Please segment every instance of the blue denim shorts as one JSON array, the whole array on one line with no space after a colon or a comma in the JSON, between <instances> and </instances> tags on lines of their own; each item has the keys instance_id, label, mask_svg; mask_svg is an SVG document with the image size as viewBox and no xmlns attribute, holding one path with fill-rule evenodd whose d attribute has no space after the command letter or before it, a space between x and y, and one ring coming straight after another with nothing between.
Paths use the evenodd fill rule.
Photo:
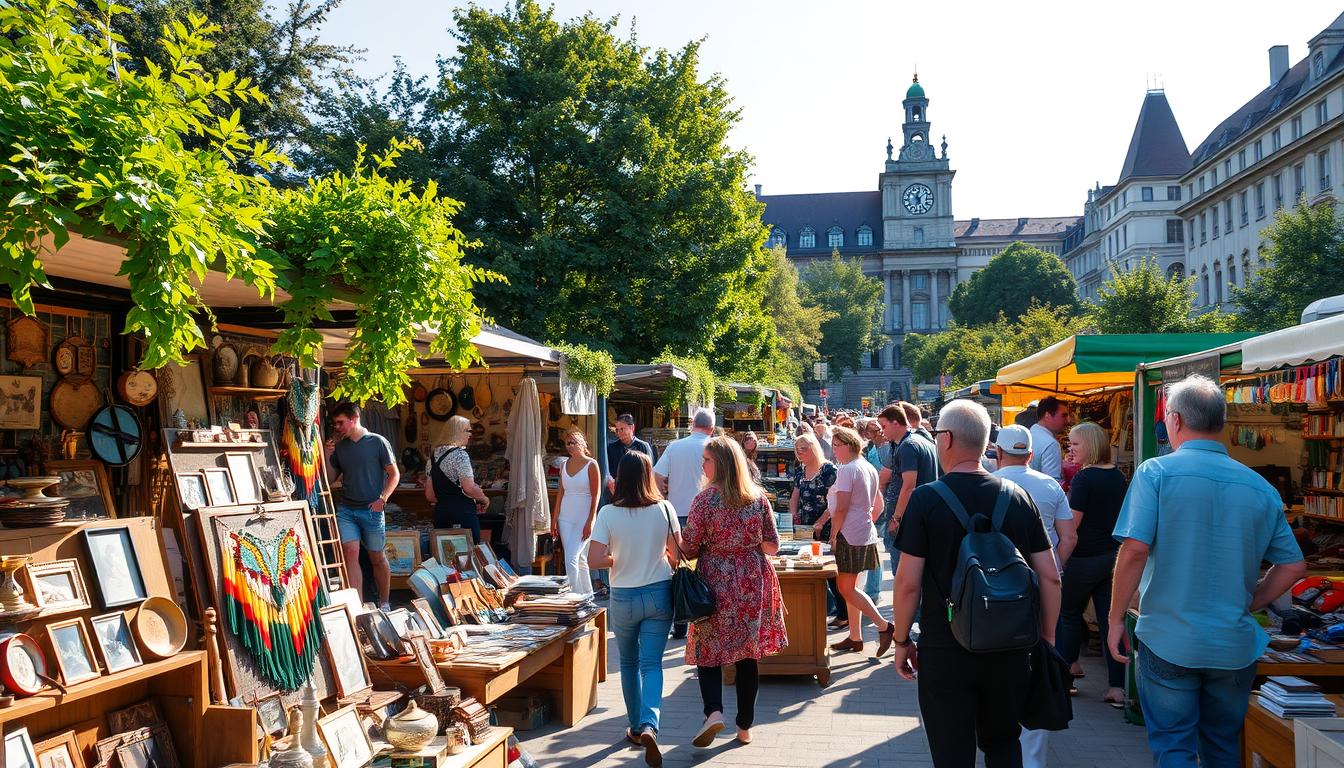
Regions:
<instances>
[{"instance_id":1,"label":"blue denim shorts","mask_svg":"<svg viewBox=\"0 0 1344 768\"><path fill-rule=\"evenodd\" d=\"M385 544L385 525L384 514L380 511L374 511L368 506L349 506L338 504L336 508L337 525L341 542L361 541L364 547L371 552L382 552Z\"/></svg>"}]
</instances>

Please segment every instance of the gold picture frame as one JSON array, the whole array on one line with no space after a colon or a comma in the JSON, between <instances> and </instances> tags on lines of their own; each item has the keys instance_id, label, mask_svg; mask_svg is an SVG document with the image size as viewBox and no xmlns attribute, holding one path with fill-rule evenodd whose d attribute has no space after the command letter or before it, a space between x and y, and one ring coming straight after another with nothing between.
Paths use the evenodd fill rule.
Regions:
<instances>
[{"instance_id":1,"label":"gold picture frame","mask_svg":"<svg viewBox=\"0 0 1344 768\"><path fill-rule=\"evenodd\" d=\"M72 611L88 609L91 605L78 560L73 557L49 562L29 563L26 568L33 604L42 609L44 614L51 615Z\"/></svg>"},{"instance_id":2,"label":"gold picture frame","mask_svg":"<svg viewBox=\"0 0 1344 768\"><path fill-rule=\"evenodd\" d=\"M80 617L46 624L46 632L52 653L52 658L64 684L68 686L101 677L101 670L83 621Z\"/></svg>"}]
</instances>

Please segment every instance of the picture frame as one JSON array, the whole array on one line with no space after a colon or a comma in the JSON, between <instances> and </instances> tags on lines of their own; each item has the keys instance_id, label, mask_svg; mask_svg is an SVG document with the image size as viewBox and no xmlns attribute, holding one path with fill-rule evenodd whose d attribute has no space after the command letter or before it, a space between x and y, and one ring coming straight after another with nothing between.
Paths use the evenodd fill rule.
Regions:
<instances>
[{"instance_id":1,"label":"picture frame","mask_svg":"<svg viewBox=\"0 0 1344 768\"><path fill-rule=\"evenodd\" d=\"M418 634L411 637L408 641L412 649L413 655L417 664L425 678L431 693L437 694L447 688L434 660L427 638L423 635Z\"/></svg>"},{"instance_id":2,"label":"picture frame","mask_svg":"<svg viewBox=\"0 0 1344 768\"><path fill-rule=\"evenodd\" d=\"M4 735L4 768L39 768L33 741L26 727L19 727Z\"/></svg>"},{"instance_id":3,"label":"picture frame","mask_svg":"<svg viewBox=\"0 0 1344 768\"><path fill-rule=\"evenodd\" d=\"M63 683L68 686L96 678L102 674L82 618L75 618L50 623L45 628L51 648L53 660Z\"/></svg>"},{"instance_id":4,"label":"picture frame","mask_svg":"<svg viewBox=\"0 0 1344 768\"><path fill-rule=\"evenodd\" d=\"M95 583L104 609L110 609L144 601L148 595L133 540L128 525L98 528L87 528L82 531L89 562L93 565Z\"/></svg>"},{"instance_id":5,"label":"picture frame","mask_svg":"<svg viewBox=\"0 0 1344 768\"><path fill-rule=\"evenodd\" d=\"M223 457L231 477L236 503L241 504L257 503L263 501L263 497L260 482L251 453L237 452L226 452Z\"/></svg>"},{"instance_id":6,"label":"picture frame","mask_svg":"<svg viewBox=\"0 0 1344 768\"><path fill-rule=\"evenodd\" d=\"M194 510L212 505L207 487L206 475L202 472L180 472L176 474L178 498L181 504L188 509Z\"/></svg>"},{"instance_id":7,"label":"picture frame","mask_svg":"<svg viewBox=\"0 0 1344 768\"><path fill-rule=\"evenodd\" d=\"M434 529L431 536L431 554L442 564L453 565L457 563L456 555L462 553L470 553L472 545L472 535L470 529L460 528L448 528L444 529Z\"/></svg>"},{"instance_id":8,"label":"picture frame","mask_svg":"<svg viewBox=\"0 0 1344 768\"><path fill-rule=\"evenodd\" d=\"M356 633L353 618L347 606L339 604L325 607L319 611L319 619L322 625L325 640L323 647L330 665L338 699L345 699L371 690L373 686L361 644Z\"/></svg>"},{"instance_id":9,"label":"picture frame","mask_svg":"<svg viewBox=\"0 0 1344 768\"><path fill-rule=\"evenodd\" d=\"M83 768L84 762L75 730L68 730L34 744L34 751L37 762L37 768Z\"/></svg>"},{"instance_id":10,"label":"picture frame","mask_svg":"<svg viewBox=\"0 0 1344 768\"><path fill-rule=\"evenodd\" d=\"M178 768L177 756L171 740L171 735L166 725L160 724L148 729L149 733L137 733L124 739L121 745L116 748L116 754L121 768Z\"/></svg>"},{"instance_id":11,"label":"picture frame","mask_svg":"<svg viewBox=\"0 0 1344 768\"><path fill-rule=\"evenodd\" d=\"M43 410L43 380L41 376L0 375L0 430L39 430L41 426L41 418Z\"/></svg>"},{"instance_id":12,"label":"picture frame","mask_svg":"<svg viewBox=\"0 0 1344 768\"><path fill-rule=\"evenodd\" d=\"M410 576L422 562L420 547L420 532L416 530L400 530L394 529L385 531L385 543L384 550L392 576Z\"/></svg>"},{"instance_id":13,"label":"picture frame","mask_svg":"<svg viewBox=\"0 0 1344 768\"><path fill-rule=\"evenodd\" d=\"M143 660L124 613L118 611L89 619L93 627L94 638L104 665L109 674L143 665Z\"/></svg>"},{"instance_id":14,"label":"picture frame","mask_svg":"<svg viewBox=\"0 0 1344 768\"><path fill-rule=\"evenodd\" d=\"M282 697L278 691L256 699L252 705L257 712L260 727L273 738L277 738L285 734L288 727L288 720Z\"/></svg>"},{"instance_id":15,"label":"picture frame","mask_svg":"<svg viewBox=\"0 0 1344 768\"><path fill-rule=\"evenodd\" d=\"M412 608L424 624L431 639L441 639L444 635L444 630L427 599L418 597L411 600Z\"/></svg>"},{"instance_id":16,"label":"picture frame","mask_svg":"<svg viewBox=\"0 0 1344 768\"><path fill-rule=\"evenodd\" d=\"M68 558L47 562L26 564L32 602L47 615L91 608L87 591L77 559Z\"/></svg>"},{"instance_id":17,"label":"picture frame","mask_svg":"<svg viewBox=\"0 0 1344 768\"><path fill-rule=\"evenodd\" d=\"M162 716L156 704L151 700L145 700L124 708L107 712L107 716L110 733L114 735L123 734L163 724Z\"/></svg>"},{"instance_id":18,"label":"picture frame","mask_svg":"<svg viewBox=\"0 0 1344 768\"><path fill-rule=\"evenodd\" d=\"M164 425L172 425L172 415L180 409L188 422L200 426L209 424L212 420L206 391L205 368L202 354L185 355L183 364L169 363L158 369L160 414Z\"/></svg>"},{"instance_id":19,"label":"picture frame","mask_svg":"<svg viewBox=\"0 0 1344 768\"><path fill-rule=\"evenodd\" d=\"M238 503L237 494L233 485L231 473L227 467L209 467L202 470L211 506L226 506Z\"/></svg>"},{"instance_id":20,"label":"picture frame","mask_svg":"<svg viewBox=\"0 0 1344 768\"><path fill-rule=\"evenodd\" d=\"M396 634L402 641L406 640L413 629L410 623L411 619L411 614L409 609L403 608L399 608L390 611L386 611L387 618Z\"/></svg>"},{"instance_id":21,"label":"picture frame","mask_svg":"<svg viewBox=\"0 0 1344 768\"><path fill-rule=\"evenodd\" d=\"M50 495L68 499L67 518L113 518L117 516L106 467L101 461L60 459L47 462L47 473L53 476L60 477L61 481L49 490Z\"/></svg>"},{"instance_id":22,"label":"picture frame","mask_svg":"<svg viewBox=\"0 0 1344 768\"><path fill-rule=\"evenodd\" d=\"M372 746L354 705L347 705L324 717L317 719L316 728L327 750L331 768L361 768L373 759Z\"/></svg>"}]
</instances>

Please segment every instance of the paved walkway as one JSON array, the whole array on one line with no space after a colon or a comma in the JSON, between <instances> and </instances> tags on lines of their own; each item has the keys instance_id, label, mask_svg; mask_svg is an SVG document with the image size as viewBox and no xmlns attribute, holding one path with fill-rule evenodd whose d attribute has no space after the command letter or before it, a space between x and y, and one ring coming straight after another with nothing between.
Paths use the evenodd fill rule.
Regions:
<instances>
[{"instance_id":1,"label":"paved walkway","mask_svg":"<svg viewBox=\"0 0 1344 768\"><path fill-rule=\"evenodd\" d=\"M918 768L932 766L919 716L916 687L896 676L889 653L882 661L850 653L832 657L832 683L823 689L812 679L797 677L762 677L752 744L742 747L733 738L734 690L725 687L726 729L709 749L696 749L689 742L704 718L694 670L684 664L684 641L671 641L664 657L664 695L660 742L667 767L692 765L811 766L830 768ZM1084 657L1085 678L1077 682L1081 692L1074 702L1075 717L1070 730L1051 735L1050 765L1072 768L1126 768L1150 764L1143 728L1126 724L1119 712L1099 700L1105 689L1105 671L1099 656ZM567 729L557 725L517 735L542 766L644 766L642 750L623 740L626 721L619 679L617 650L614 641L609 644L608 679L599 685L597 708L576 727ZM891 582L888 578L881 608L888 614ZM869 655L875 650L873 629L866 627ZM831 643L843 638L843 633L831 633Z\"/></svg>"}]
</instances>

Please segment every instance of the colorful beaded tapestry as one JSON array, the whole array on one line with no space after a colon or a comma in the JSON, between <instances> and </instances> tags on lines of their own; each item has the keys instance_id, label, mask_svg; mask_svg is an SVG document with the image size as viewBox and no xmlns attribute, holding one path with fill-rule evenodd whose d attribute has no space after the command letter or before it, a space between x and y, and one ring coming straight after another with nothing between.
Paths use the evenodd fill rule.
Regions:
<instances>
[{"instance_id":1,"label":"colorful beaded tapestry","mask_svg":"<svg viewBox=\"0 0 1344 768\"><path fill-rule=\"evenodd\" d=\"M312 558L303 548L298 532L289 527L270 539L263 539L245 531L226 530L228 547L223 560L224 611L226 625L239 639L255 663L259 678L286 692L296 690L310 677L315 656L322 642L318 611L328 603Z\"/></svg>"}]
</instances>

